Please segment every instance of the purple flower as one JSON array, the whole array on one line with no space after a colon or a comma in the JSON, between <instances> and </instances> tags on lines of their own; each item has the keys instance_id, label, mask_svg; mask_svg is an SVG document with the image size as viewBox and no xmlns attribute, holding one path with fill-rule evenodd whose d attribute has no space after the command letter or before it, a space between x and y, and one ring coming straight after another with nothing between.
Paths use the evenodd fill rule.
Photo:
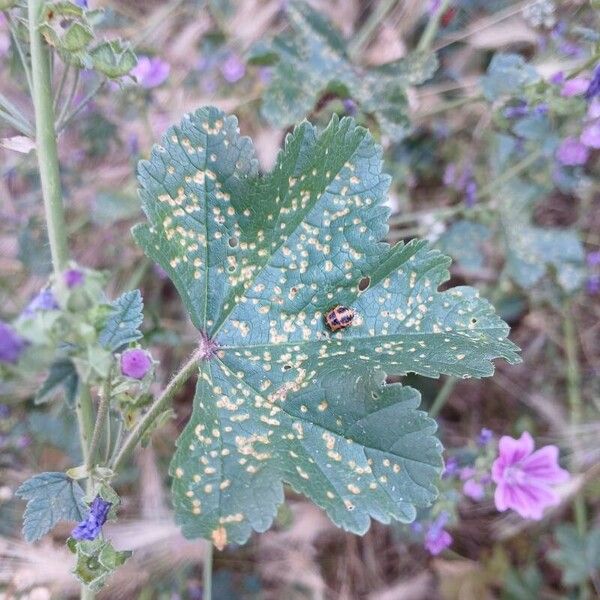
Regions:
<instances>
[{"instance_id":1,"label":"purple flower","mask_svg":"<svg viewBox=\"0 0 600 600\"><path fill-rule=\"evenodd\" d=\"M589 155L589 149L575 137L568 137L561 143L556 152L556 158L562 165L571 166L583 165L587 162Z\"/></svg>"},{"instance_id":2,"label":"purple flower","mask_svg":"<svg viewBox=\"0 0 600 600\"><path fill-rule=\"evenodd\" d=\"M69 269L64 272L64 281L69 290L79 286L83 284L85 280L85 274L81 270L77 269Z\"/></svg>"},{"instance_id":3,"label":"purple flower","mask_svg":"<svg viewBox=\"0 0 600 600\"><path fill-rule=\"evenodd\" d=\"M9 325L1 321L0 322L0 362L16 364L28 343Z\"/></svg>"},{"instance_id":4,"label":"purple flower","mask_svg":"<svg viewBox=\"0 0 600 600\"><path fill-rule=\"evenodd\" d=\"M600 98L596 97L597 98L592 99L588 106L587 115L588 119L592 120L600 118Z\"/></svg>"},{"instance_id":5,"label":"purple flower","mask_svg":"<svg viewBox=\"0 0 600 600\"><path fill-rule=\"evenodd\" d=\"M518 104L511 106L505 108L503 112L505 117L509 119L516 119L520 118L529 114L529 109L527 103L524 101L520 101Z\"/></svg>"},{"instance_id":6,"label":"purple flower","mask_svg":"<svg viewBox=\"0 0 600 600\"><path fill-rule=\"evenodd\" d=\"M600 62L595 68L588 88L585 93L585 98L589 100L593 99L600 94Z\"/></svg>"},{"instance_id":7,"label":"purple flower","mask_svg":"<svg viewBox=\"0 0 600 600\"><path fill-rule=\"evenodd\" d=\"M351 98L346 98L344 99L343 100L343 106L345 111L347 115L352 116L356 115L357 109L357 105L355 101Z\"/></svg>"},{"instance_id":8,"label":"purple flower","mask_svg":"<svg viewBox=\"0 0 600 600\"><path fill-rule=\"evenodd\" d=\"M441 0L430 0L429 5L427 9L429 16L434 16L437 12L439 9L441 4Z\"/></svg>"},{"instance_id":9,"label":"purple flower","mask_svg":"<svg viewBox=\"0 0 600 600\"><path fill-rule=\"evenodd\" d=\"M486 428L482 428L478 436L477 440L477 444L482 447L486 446L492 440L494 435L491 429Z\"/></svg>"},{"instance_id":10,"label":"purple flower","mask_svg":"<svg viewBox=\"0 0 600 600\"><path fill-rule=\"evenodd\" d=\"M469 479L464 483L463 488L463 493L468 497L475 501L481 501L485 496L485 490L483 485L479 482L474 479Z\"/></svg>"},{"instance_id":11,"label":"purple flower","mask_svg":"<svg viewBox=\"0 0 600 600\"><path fill-rule=\"evenodd\" d=\"M88 4L88 0L74 0L75 4L82 8L87 9L89 8Z\"/></svg>"},{"instance_id":12,"label":"purple flower","mask_svg":"<svg viewBox=\"0 0 600 600\"><path fill-rule=\"evenodd\" d=\"M562 85L565 80L565 75L563 71L559 71L550 76L549 81L551 83L555 85Z\"/></svg>"},{"instance_id":13,"label":"purple flower","mask_svg":"<svg viewBox=\"0 0 600 600\"><path fill-rule=\"evenodd\" d=\"M580 142L589 148L600 149L600 121L596 121L589 124L584 128L580 137Z\"/></svg>"},{"instance_id":14,"label":"purple flower","mask_svg":"<svg viewBox=\"0 0 600 600\"><path fill-rule=\"evenodd\" d=\"M152 58L145 56L138 58L138 63L131 72L141 86L147 89L158 87L168 78L170 71L170 65L159 58Z\"/></svg>"},{"instance_id":15,"label":"purple flower","mask_svg":"<svg viewBox=\"0 0 600 600\"><path fill-rule=\"evenodd\" d=\"M591 267L598 266L600 265L600 251L594 251L587 253L586 260L587 264Z\"/></svg>"},{"instance_id":16,"label":"purple flower","mask_svg":"<svg viewBox=\"0 0 600 600\"><path fill-rule=\"evenodd\" d=\"M600 275L593 275L588 278L586 285L586 289L589 295L596 295L600 293Z\"/></svg>"},{"instance_id":17,"label":"purple flower","mask_svg":"<svg viewBox=\"0 0 600 600\"><path fill-rule=\"evenodd\" d=\"M244 77L245 73L245 65L236 54L230 54L220 67L221 72L225 80L230 83L235 83Z\"/></svg>"},{"instance_id":18,"label":"purple flower","mask_svg":"<svg viewBox=\"0 0 600 600\"><path fill-rule=\"evenodd\" d=\"M38 312L56 310L60 308L50 288L49 287L45 287L32 299L23 311L21 315L28 317L33 315Z\"/></svg>"},{"instance_id":19,"label":"purple flower","mask_svg":"<svg viewBox=\"0 0 600 600\"><path fill-rule=\"evenodd\" d=\"M466 184L465 189L465 203L467 207L471 208L476 204L477 200L477 186L476 181L472 179Z\"/></svg>"},{"instance_id":20,"label":"purple flower","mask_svg":"<svg viewBox=\"0 0 600 600\"><path fill-rule=\"evenodd\" d=\"M425 536L424 546L429 553L433 555L437 555L450 546L453 540L452 536L444 529L448 519L448 515L446 512L442 512L430 525Z\"/></svg>"},{"instance_id":21,"label":"purple flower","mask_svg":"<svg viewBox=\"0 0 600 600\"><path fill-rule=\"evenodd\" d=\"M492 478L497 485L494 498L496 507L499 511L513 509L524 518L538 520L542 518L545 508L559 504L560 498L553 486L569 480L569 473L558 466L558 448L553 445L546 446L534 452L534 442L529 432L524 432L518 440L504 435L499 441L499 454L492 466Z\"/></svg>"},{"instance_id":22,"label":"purple flower","mask_svg":"<svg viewBox=\"0 0 600 600\"><path fill-rule=\"evenodd\" d=\"M102 527L106 522L112 504L106 501L98 495L92 502L85 518L72 530L71 535L75 540L86 540L90 541L96 539L100 533Z\"/></svg>"},{"instance_id":23,"label":"purple flower","mask_svg":"<svg viewBox=\"0 0 600 600\"><path fill-rule=\"evenodd\" d=\"M139 380L143 379L150 369L152 365L152 360L148 352L140 348L133 348L125 351L121 356L121 371L123 375Z\"/></svg>"},{"instance_id":24,"label":"purple flower","mask_svg":"<svg viewBox=\"0 0 600 600\"><path fill-rule=\"evenodd\" d=\"M447 478L456 475L459 470L458 460L454 457L450 457L445 464L444 470L442 474L442 478Z\"/></svg>"},{"instance_id":25,"label":"purple flower","mask_svg":"<svg viewBox=\"0 0 600 600\"><path fill-rule=\"evenodd\" d=\"M561 92L562 97L569 97L581 95L585 93L588 89L590 84L590 80L586 78L574 78L565 81L562 87Z\"/></svg>"}]
</instances>

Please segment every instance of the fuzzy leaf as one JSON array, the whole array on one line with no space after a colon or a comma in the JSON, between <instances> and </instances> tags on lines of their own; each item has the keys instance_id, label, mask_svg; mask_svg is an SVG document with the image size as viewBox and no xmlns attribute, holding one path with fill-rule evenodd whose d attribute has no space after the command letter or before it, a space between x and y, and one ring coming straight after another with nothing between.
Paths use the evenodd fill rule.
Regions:
<instances>
[{"instance_id":1,"label":"fuzzy leaf","mask_svg":"<svg viewBox=\"0 0 600 600\"><path fill-rule=\"evenodd\" d=\"M394 139L401 139L409 129L406 89L409 85L417 85L432 77L438 66L436 55L419 52L402 59L376 67L366 69L351 62L347 52L345 40L330 22L304 2L291 2L287 11L293 34L287 33L275 38L270 44L260 43L249 52L249 61L256 64L275 65L271 80L263 96L262 114L274 126L287 127L299 121L312 111L321 96L331 91L343 97L353 97L358 103L363 112L374 115L384 133Z\"/></svg>"},{"instance_id":2,"label":"fuzzy leaf","mask_svg":"<svg viewBox=\"0 0 600 600\"><path fill-rule=\"evenodd\" d=\"M66 400L69 406L73 406L77 392L79 377L73 363L69 358L56 360L51 366L48 376L36 394L35 399L35 404L41 404L50 401L56 394L59 387L64 387Z\"/></svg>"},{"instance_id":3,"label":"fuzzy leaf","mask_svg":"<svg viewBox=\"0 0 600 600\"><path fill-rule=\"evenodd\" d=\"M448 254L461 266L467 270L475 271L484 267L485 263L485 256L482 251L483 244L490 239L491 235L489 228L485 225L466 220L461 220L452 224L446 232L439 239L437 245L440 250Z\"/></svg>"},{"instance_id":4,"label":"fuzzy leaf","mask_svg":"<svg viewBox=\"0 0 600 600\"><path fill-rule=\"evenodd\" d=\"M86 507L83 501L84 493L78 483L61 472L47 472L35 476L24 482L16 491L16 495L28 501L23 518L23 536L29 542L36 541L46 534L61 520L79 521L83 518L86 511Z\"/></svg>"},{"instance_id":5,"label":"fuzzy leaf","mask_svg":"<svg viewBox=\"0 0 600 600\"><path fill-rule=\"evenodd\" d=\"M514 54L507 54L499 53L494 55L486 74L482 79L481 83L484 94L487 100L492 101L506 95L515 95L522 92L526 86L537 82L540 78L535 68L527 63L522 56Z\"/></svg>"},{"instance_id":6,"label":"fuzzy leaf","mask_svg":"<svg viewBox=\"0 0 600 600\"><path fill-rule=\"evenodd\" d=\"M210 536L216 544L245 541L251 530L267 529L282 498L282 479L323 505L335 522L352 531L364 532L370 516L386 522L392 517L410 522L416 507L428 504L435 496L435 480L440 466L439 447L432 437L433 423L417 410L418 397L412 389L383 385L384 371L397 374L412 372L435 377L442 373L464 377L492 375L494 357L517 361L516 347L506 339L508 327L473 288L461 287L438 293L437 287L448 279L449 259L420 241L392 247L379 241L387 234L388 209L384 204L390 178L381 173L381 151L368 132L349 119L334 119L321 134L305 121L288 137L273 172L259 177L251 141L238 135L237 120L209 106L185 117L180 126L172 128L139 169L142 204L150 223L134 227L135 240L173 279L196 327L219 347L214 353L206 343L206 361L202 364L192 418L181 438L172 465L175 505L186 536ZM324 315L339 303L357 311L352 327L333 334L324 323Z\"/></svg>"},{"instance_id":7,"label":"fuzzy leaf","mask_svg":"<svg viewBox=\"0 0 600 600\"><path fill-rule=\"evenodd\" d=\"M562 579L564 584L568 586L578 585L585 582L600 570L600 529L596 528L589 531L585 536L581 536L573 525L560 525L557 529L555 534L559 547L550 552L550 560L562 569Z\"/></svg>"},{"instance_id":8,"label":"fuzzy leaf","mask_svg":"<svg viewBox=\"0 0 600 600\"><path fill-rule=\"evenodd\" d=\"M144 335L138 330L143 320L143 300L139 290L132 290L123 294L111 304L113 312L108 318L104 327L99 336L99 341L102 346L113 352L132 342L136 341Z\"/></svg>"}]
</instances>

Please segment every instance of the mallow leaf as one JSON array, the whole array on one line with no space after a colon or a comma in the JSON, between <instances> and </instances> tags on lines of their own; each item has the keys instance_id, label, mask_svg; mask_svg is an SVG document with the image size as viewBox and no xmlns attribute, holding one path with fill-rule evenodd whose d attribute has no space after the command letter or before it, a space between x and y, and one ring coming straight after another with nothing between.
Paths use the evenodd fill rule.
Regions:
<instances>
[{"instance_id":1,"label":"mallow leaf","mask_svg":"<svg viewBox=\"0 0 600 600\"><path fill-rule=\"evenodd\" d=\"M391 517L407 522L415 517L415 507L427 505L435 498L435 483L441 464L439 444L433 439L434 424L418 411L418 395L414 390L384 383L384 373L415 373L435 377L442 373L463 377L492 375L494 357L518 361L517 348L507 339L508 327L474 288L458 287L440 293L437 287L448 279L449 259L418 240L392 247L381 241L387 233L389 177L381 173L382 153L367 131L349 118L334 118L321 134L305 121L288 136L272 172L259 176L252 141L240 136L236 118L206 106L171 129L139 168L140 194L149 223L136 226L132 232L147 254L164 268L176 286L199 334L201 363L193 414L179 441L172 464L174 505L185 535L210 537L218 545L246 540L251 531L268 529L282 496L282 480L322 505L335 522L350 531L365 532L370 516L386 523ZM327 328L323 318L336 304L350 307L356 312L352 326L334 333Z\"/></svg>"},{"instance_id":2,"label":"mallow leaf","mask_svg":"<svg viewBox=\"0 0 600 600\"><path fill-rule=\"evenodd\" d=\"M86 508L83 499L84 493L78 483L61 472L47 472L35 476L24 482L16 491L17 496L28 501L23 518L23 535L27 542L36 541L46 534L61 520L74 521L79 521L85 516Z\"/></svg>"},{"instance_id":3,"label":"mallow leaf","mask_svg":"<svg viewBox=\"0 0 600 600\"><path fill-rule=\"evenodd\" d=\"M345 40L327 19L304 2L297 1L288 4L287 13L293 33L287 32L274 38L270 43L260 42L250 50L249 63L274 66L272 76L263 96L262 114L268 122L277 127L287 127L303 119L317 104L320 98L328 93L332 93L355 100L363 113L372 114L378 122L382 132L397 141L409 131L409 123L407 115L408 105L406 90L408 86L422 83L433 76L438 66L435 54L417 52L404 58L376 67L366 68L352 62L348 54Z\"/></svg>"},{"instance_id":4,"label":"mallow leaf","mask_svg":"<svg viewBox=\"0 0 600 600\"><path fill-rule=\"evenodd\" d=\"M492 59L485 75L482 79L481 84L485 98L490 101L494 101L504 96L511 95L515 95L523 92L525 87L539 81L540 77L535 68L527 63L521 55L512 54L496 53Z\"/></svg>"},{"instance_id":5,"label":"mallow leaf","mask_svg":"<svg viewBox=\"0 0 600 600\"><path fill-rule=\"evenodd\" d=\"M549 559L562 569L562 580L565 586L572 586L584 583L590 578L594 577L600 568L600 528L594 528L588 531L582 536L573 525L562 524L556 528L555 536L559 547L549 553Z\"/></svg>"},{"instance_id":6,"label":"mallow leaf","mask_svg":"<svg viewBox=\"0 0 600 600\"><path fill-rule=\"evenodd\" d=\"M99 341L102 346L111 351L115 351L130 343L138 340L144 335L138 330L143 320L143 300L140 291L136 289L124 293L111 304L111 313L108 317L104 327L99 336Z\"/></svg>"},{"instance_id":7,"label":"mallow leaf","mask_svg":"<svg viewBox=\"0 0 600 600\"><path fill-rule=\"evenodd\" d=\"M52 363L47 377L37 392L34 400L35 404L42 404L48 402L57 394L58 390L62 387L65 392L65 398L68 405L72 407L74 404L79 382L79 377L74 364L70 358L59 358Z\"/></svg>"}]
</instances>

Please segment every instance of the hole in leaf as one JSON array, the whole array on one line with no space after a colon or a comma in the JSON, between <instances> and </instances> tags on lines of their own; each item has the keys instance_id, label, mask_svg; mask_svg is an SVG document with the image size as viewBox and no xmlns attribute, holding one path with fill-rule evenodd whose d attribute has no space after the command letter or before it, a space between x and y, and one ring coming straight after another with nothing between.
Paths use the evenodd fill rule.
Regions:
<instances>
[{"instance_id":1,"label":"hole in leaf","mask_svg":"<svg viewBox=\"0 0 600 600\"><path fill-rule=\"evenodd\" d=\"M361 279L358 284L358 289L361 293L365 291L369 288L371 281L370 277L366 276Z\"/></svg>"},{"instance_id":2,"label":"hole in leaf","mask_svg":"<svg viewBox=\"0 0 600 600\"><path fill-rule=\"evenodd\" d=\"M234 273L236 269L236 267L229 265L227 268L227 272L230 273Z\"/></svg>"},{"instance_id":3,"label":"hole in leaf","mask_svg":"<svg viewBox=\"0 0 600 600\"><path fill-rule=\"evenodd\" d=\"M234 248L238 246L238 238L236 237L231 237L228 241L230 247Z\"/></svg>"},{"instance_id":4,"label":"hole in leaf","mask_svg":"<svg viewBox=\"0 0 600 600\"><path fill-rule=\"evenodd\" d=\"M290 370L292 367L292 365L288 363L289 364L284 365L283 370L286 371Z\"/></svg>"},{"instance_id":5,"label":"hole in leaf","mask_svg":"<svg viewBox=\"0 0 600 600\"><path fill-rule=\"evenodd\" d=\"M472 317L470 321L471 323L472 324L476 324L477 322L477 318L473 317L473 319Z\"/></svg>"}]
</instances>

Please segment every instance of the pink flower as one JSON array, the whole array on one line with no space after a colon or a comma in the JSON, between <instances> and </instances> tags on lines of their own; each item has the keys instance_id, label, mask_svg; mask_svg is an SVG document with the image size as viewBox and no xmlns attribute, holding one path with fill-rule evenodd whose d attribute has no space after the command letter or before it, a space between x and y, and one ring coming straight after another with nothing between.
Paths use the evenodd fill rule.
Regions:
<instances>
[{"instance_id":1,"label":"pink flower","mask_svg":"<svg viewBox=\"0 0 600 600\"><path fill-rule=\"evenodd\" d=\"M600 121L596 121L585 126L580 137L580 142L589 148L600 149Z\"/></svg>"},{"instance_id":2,"label":"pink flower","mask_svg":"<svg viewBox=\"0 0 600 600\"><path fill-rule=\"evenodd\" d=\"M582 165L586 163L589 157L589 149L575 137L568 137L561 143L556 152L556 159L562 164L568 166L573 166Z\"/></svg>"},{"instance_id":3,"label":"pink flower","mask_svg":"<svg viewBox=\"0 0 600 600\"><path fill-rule=\"evenodd\" d=\"M469 479L464 483L463 488L463 493L468 497L475 501L481 501L485 496L485 489L483 485L479 482L474 479Z\"/></svg>"},{"instance_id":4,"label":"pink flower","mask_svg":"<svg viewBox=\"0 0 600 600\"><path fill-rule=\"evenodd\" d=\"M143 56L138 59L138 63L131 72L141 86L148 89L160 86L168 78L170 71L170 65L159 58L151 58Z\"/></svg>"},{"instance_id":5,"label":"pink flower","mask_svg":"<svg viewBox=\"0 0 600 600\"><path fill-rule=\"evenodd\" d=\"M586 78L573 78L565 81L562 87L561 92L562 97L570 97L575 96L582 95L586 93L588 89L590 84L590 80Z\"/></svg>"},{"instance_id":6,"label":"pink flower","mask_svg":"<svg viewBox=\"0 0 600 600\"><path fill-rule=\"evenodd\" d=\"M150 370L152 366L152 359L148 352L140 348L132 348L126 350L121 356L121 370L122 374L128 377L140 380L143 379Z\"/></svg>"},{"instance_id":7,"label":"pink flower","mask_svg":"<svg viewBox=\"0 0 600 600\"><path fill-rule=\"evenodd\" d=\"M497 485L494 498L496 507L500 512L511 508L524 518L540 520L546 507L558 505L560 497L552 486L568 481L569 473L558 466L558 448L553 445L546 446L534 452L534 442L529 432L524 432L518 440L504 435L499 442L499 455L492 465L492 478Z\"/></svg>"}]
</instances>

